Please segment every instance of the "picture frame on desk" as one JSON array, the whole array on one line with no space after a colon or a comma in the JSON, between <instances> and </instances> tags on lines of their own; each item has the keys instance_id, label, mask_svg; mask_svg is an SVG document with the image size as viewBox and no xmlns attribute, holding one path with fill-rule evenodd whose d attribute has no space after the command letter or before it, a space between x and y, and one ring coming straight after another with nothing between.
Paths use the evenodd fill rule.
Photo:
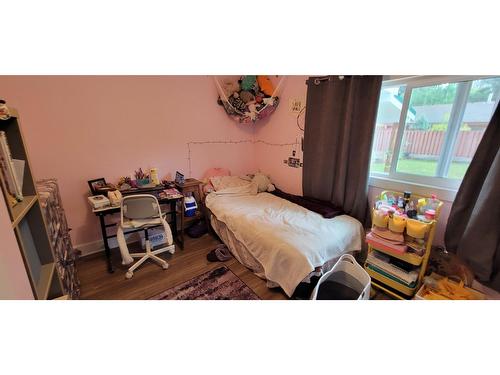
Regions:
<instances>
[{"instance_id":1,"label":"picture frame on desk","mask_svg":"<svg viewBox=\"0 0 500 375\"><path fill-rule=\"evenodd\" d=\"M108 186L104 178L100 178L96 179L87 181L92 195L98 195L103 193L103 190L112 190Z\"/></svg>"}]
</instances>

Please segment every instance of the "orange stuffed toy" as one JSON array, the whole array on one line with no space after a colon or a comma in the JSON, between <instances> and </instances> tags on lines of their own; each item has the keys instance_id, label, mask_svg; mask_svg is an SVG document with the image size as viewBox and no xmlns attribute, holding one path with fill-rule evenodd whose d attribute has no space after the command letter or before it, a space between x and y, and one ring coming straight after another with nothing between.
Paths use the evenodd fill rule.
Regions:
<instances>
[{"instance_id":1,"label":"orange stuffed toy","mask_svg":"<svg viewBox=\"0 0 500 375\"><path fill-rule=\"evenodd\" d=\"M272 83L268 76L257 76L257 81L261 91L265 93L264 94L271 96L273 93L274 88Z\"/></svg>"}]
</instances>

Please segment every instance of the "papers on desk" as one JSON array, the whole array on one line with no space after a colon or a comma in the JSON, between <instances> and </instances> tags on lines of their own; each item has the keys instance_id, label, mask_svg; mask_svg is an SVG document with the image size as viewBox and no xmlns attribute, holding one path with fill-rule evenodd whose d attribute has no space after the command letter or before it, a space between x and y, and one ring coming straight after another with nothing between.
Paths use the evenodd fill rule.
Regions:
<instances>
[{"instance_id":1,"label":"papers on desk","mask_svg":"<svg viewBox=\"0 0 500 375\"><path fill-rule=\"evenodd\" d=\"M166 189L160 192L158 196L159 199L174 199L181 198L184 196L175 188L169 188L171 189Z\"/></svg>"}]
</instances>

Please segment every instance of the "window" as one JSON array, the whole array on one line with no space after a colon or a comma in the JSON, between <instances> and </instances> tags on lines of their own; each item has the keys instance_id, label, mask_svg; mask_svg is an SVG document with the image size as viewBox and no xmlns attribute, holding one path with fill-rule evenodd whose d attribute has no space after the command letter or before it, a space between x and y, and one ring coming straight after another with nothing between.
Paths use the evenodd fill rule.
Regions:
<instances>
[{"instance_id":1,"label":"window","mask_svg":"<svg viewBox=\"0 0 500 375\"><path fill-rule=\"evenodd\" d=\"M418 183L439 187L456 189L462 180L500 98L500 77L415 77L384 82L380 97L371 159L370 172L372 177L384 177L396 180Z\"/></svg>"}]
</instances>

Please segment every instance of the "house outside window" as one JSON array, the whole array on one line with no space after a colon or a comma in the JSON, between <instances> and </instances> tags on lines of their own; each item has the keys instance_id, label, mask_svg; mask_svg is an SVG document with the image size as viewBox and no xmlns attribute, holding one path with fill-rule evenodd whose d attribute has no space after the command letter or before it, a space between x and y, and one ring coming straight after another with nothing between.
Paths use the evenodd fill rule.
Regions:
<instances>
[{"instance_id":1,"label":"house outside window","mask_svg":"<svg viewBox=\"0 0 500 375\"><path fill-rule=\"evenodd\" d=\"M423 76L384 81L382 87L379 102L375 133L373 141L370 173L370 177L413 183L424 184L428 186L456 190L459 186L471 161L500 98L500 77L446 76Z\"/></svg>"}]
</instances>

